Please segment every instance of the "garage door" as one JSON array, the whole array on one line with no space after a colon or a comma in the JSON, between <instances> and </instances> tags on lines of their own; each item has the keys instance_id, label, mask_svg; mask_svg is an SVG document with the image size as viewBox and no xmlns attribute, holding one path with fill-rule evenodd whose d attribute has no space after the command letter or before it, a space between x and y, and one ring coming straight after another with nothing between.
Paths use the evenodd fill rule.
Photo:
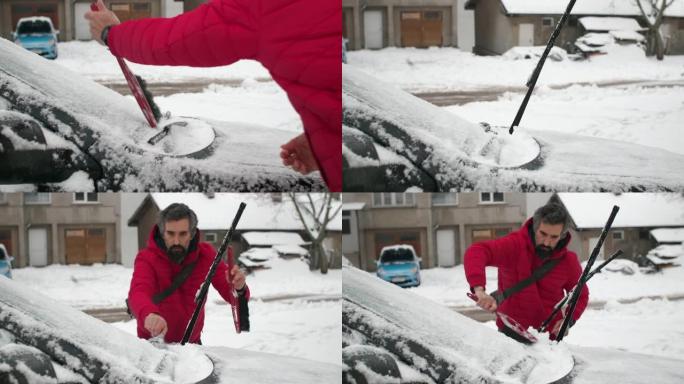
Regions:
<instances>
[{"instance_id":1,"label":"garage door","mask_svg":"<svg viewBox=\"0 0 684 384\"><path fill-rule=\"evenodd\" d=\"M456 264L455 230L438 230L436 233L437 246L438 260L438 265L441 267L450 267Z\"/></svg>"},{"instance_id":2,"label":"garage door","mask_svg":"<svg viewBox=\"0 0 684 384\"><path fill-rule=\"evenodd\" d=\"M95 263L106 263L106 233L105 229L99 228L80 228L78 229L66 229L65 234L66 264L76 264L89 265Z\"/></svg>"},{"instance_id":3,"label":"garage door","mask_svg":"<svg viewBox=\"0 0 684 384\"><path fill-rule=\"evenodd\" d=\"M383 48L383 15L382 11L376 10L366 10L364 13L364 40L366 49L378 49Z\"/></svg>"},{"instance_id":4,"label":"garage door","mask_svg":"<svg viewBox=\"0 0 684 384\"><path fill-rule=\"evenodd\" d=\"M55 28L55 29L59 30L59 25L60 23L58 11L58 2L54 2L29 3L13 4L12 3L11 10L12 30L15 30L18 20L23 17L42 16L50 17Z\"/></svg>"},{"instance_id":5,"label":"garage door","mask_svg":"<svg viewBox=\"0 0 684 384\"><path fill-rule=\"evenodd\" d=\"M48 244L47 239L47 228L32 228L28 230L29 266L47 266L47 261Z\"/></svg>"},{"instance_id":6,"label":"garage door","mask_svg":"<svg viewBox=\"0 0 684 384\"><path fill-rule=\"evenodd\" d=\"M133 19L151 17L151 5L149 2L145 3L121 2L113 2L110 6L111 10L115 13L121 22Z\"/></svg>"},{"instance_id":7,"label":"garage door","mask_svg":"<svg viewBox=\"0 0 684 384\"><path fill-rule=\"evenodd\" d=\"M421 248L420 237L419 232L408 231L406 232L382 233L377 233L375 236L375 254L372 259L377 260L380 254L381 249L386 246L404 244L413 246L416 253L420 258Z\"/></svg>"},{"instance_id":8,"label":"garage door","mask_svg":"<svg viewBox=\"0 0 684 384\"><path fill-rule=\"evenodd\" d=\"M74 6L75 6L74 10L75 14L74 18L75 30L75 38L78 40L91 40L91 36L88 21L84 17L85 13L90 10L90 3L75 3Z\"/></svg>"},{"instance_id":9,"label":"garage door","mask_svg":"<svg viewBox=\"0 0 684 384\"><path fill-rule=\"evenodd\" d=\"M401 43L403 47L418 47L423 48L431 46L442 46L443 42L442 27L442 11L401 11Z\"/></svg>"}]
</instances>

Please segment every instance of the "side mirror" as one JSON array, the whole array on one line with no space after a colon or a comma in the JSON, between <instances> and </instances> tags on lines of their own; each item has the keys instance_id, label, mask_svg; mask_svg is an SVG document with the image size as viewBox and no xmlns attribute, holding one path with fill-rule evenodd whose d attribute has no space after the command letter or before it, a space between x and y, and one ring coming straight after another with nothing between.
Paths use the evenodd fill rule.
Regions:
<instances>
[{"instance_id":1,"label":"side mirror","mask_svg":"<svg viewBox=\"0 0 684 384\"><path fill-rule=\"evenodd\" d=\"M16 40L17 38L17 33L16 31L12 31L12 34L11 32L13 40Z\"/></svg>"},{"instance_id":2,"label":"side mirror","mask_svg":"<svg viewBox=\"0 0 684 384\"><path fill-rule=\"evenodd\" d=\"M58 35L60 34L60 31L59 30L55 30L55 34Z\"/></svg>"}]
</instances>

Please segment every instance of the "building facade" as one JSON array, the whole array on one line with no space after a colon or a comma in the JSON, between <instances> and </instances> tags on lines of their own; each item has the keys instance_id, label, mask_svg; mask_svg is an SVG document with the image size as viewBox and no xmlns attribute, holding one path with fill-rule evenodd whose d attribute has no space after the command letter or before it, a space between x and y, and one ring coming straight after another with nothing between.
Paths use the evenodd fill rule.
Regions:
<instances>
[{"instance_id":1,"label":"building facade","mask_svg":"<svg viewBox=\"0 0 684 384\"><path fill-rule=\"evenodd\" d=\"M443 47L458 47L469 52L474 42L472 13L464 8L464 0L342 0L343 20L343 37L348 40L347 46L349 50L363 49L378 49L386 47L413 47L424 48L432 46Z\"/></svg>"},{"instance_id":2,"label":"building facade","mask_svg":"<svg viewBox=\"0 0 684 384\"><path fill-rule=\"evenodd\" d=\"M15 258L14 267L37 266L45 266L51 264L69 264L120 263L120 200L118 195L113 193L8 193L0 195L0 215L3 219L0 225L0 241Z\"/></svg>"},{"instance_id":3,"label":"building facade","mask_svg":"<svg viewBox=\"0 0 684 384\"><path fill-rule=\"evenodd\" d=\"M526 219L526 202L525 195L520 193L483 193L344 193L343 198L343 254L353 265L368 271L374 271L380 250L385 246L399 244L408 244L413 246L422 261L422 268L449 267L462 263L464 251L474 242L497 238L518 229Z\"/></svg>"},{"instance_id":4,"label":"building facade","mask_svg":"<svg viewBox=\"0 0 684 384\"><path fill-rule=\"evenodd\" d=\"M51 18L56 29L60 31L58 38L60 41L81 40L91 40L88 22L84 19L84 15L90 8L91 1L87 0L0 0L0 36L5 38L10 39L19 19L23 17L38 16L46 16ZM147 17L173 17L183 12L183 2L175 0L104 0L107 7L113 11L122 22L128 20Z\"/></svg>"}]
</instances>

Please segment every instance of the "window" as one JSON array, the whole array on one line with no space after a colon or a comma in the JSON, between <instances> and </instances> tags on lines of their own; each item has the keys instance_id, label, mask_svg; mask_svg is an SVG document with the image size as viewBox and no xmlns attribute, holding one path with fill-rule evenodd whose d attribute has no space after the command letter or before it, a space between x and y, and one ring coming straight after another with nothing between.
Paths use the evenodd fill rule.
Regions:
<instances>
[{"instance_id":1,"label":"window","mask_svg":"<svg viewBox=\"0 0 684 384\"><path fill-rule=\"evenodd\" d=\"M552 17L543 17L542 20L542 26L547 27L552 27L554 24L554 18Z\"/></svg>"},{"instance_id":2,"label":"window","mask_svg":"<svg viewBox=\"0 0 684 384\"><path fill-rule=\"evenodd\" d=\"M350 222L350 211L343 211L342 214L343 218L342 219L342 233L345 234L349 234L351 233Z\"/></svg>"},{"instance_id":3,"label":"window","mask_svg":"<svg viewBox=\"0 0 684 384\"><path fill-rule=\"evenodd\" d=\"M483 204L487 204L502 203L505 201L504 198L504 193L502 192L481 192L480 195L480 203Z\"/></svg>"},{"instance_id":4,"label":"window","mask_svg":"<svg viewBox=\"0 0 684 384\"><path fill-rule=\"evenodd\" d=\"M49 204L51 201L50 193L25 193L24 196L24 200L25 204Z\"/></svg>"},{"instance_id":5,"label":"window","mask_svg":"<svg viewBox=\"0 0 684 384\"><path fill-rule=\"evenodd\" d=\"M422 17L421 16L420 12L401 12L401 19L404 20L418 20Z\"/></svg>"},{"instance_id":6,"label":"window","mask_svg":"<svg viewBox=\"0 0 684 384\"><path fill-rule=\"evenodd\" d=\"M612 239L615 240L624 240L624 231L622 230L617 230L612 232Z\"/></svg>"},{"instance_id":7,"label":"window","mask_svg":"<svg viewBox=\"0 0 684 384\"><path fill-rule=\"evenodd\" d=\"M436 206L441 205L458 205L458 197L457 193L432 193L432 204Z\"/></svg>"},{"instance_id":8,"label":"window","mask_svg":"<svg viewBox=\"0 0 684 384\"><path fill-rule=\"evenodd\" d=\"M206 242L215 243L217 242L217 237L216 233L205 233L204 236Z\"/></svg>"},{"instance_id":9,"label":"window","mask_svg":"<svg viewBox=\"0 0 684 384\"><path fill-rule=\"evenodd\" d=\"M74 202L77 203L95 203L99 202L98 193L86 193L80 192L78 193L74 193Z\"/></svg>"},{"instance_id":10,"label":"window","mask_svg":"<svg viewBox=\"0 0 684 384\"><path fill-rule=\"evenodd\" d=\"M413 206L415 201L414 193L375 193L373 197L373 202L374 206L378 207L387 206Z\"/></svg>"}]
</instances>

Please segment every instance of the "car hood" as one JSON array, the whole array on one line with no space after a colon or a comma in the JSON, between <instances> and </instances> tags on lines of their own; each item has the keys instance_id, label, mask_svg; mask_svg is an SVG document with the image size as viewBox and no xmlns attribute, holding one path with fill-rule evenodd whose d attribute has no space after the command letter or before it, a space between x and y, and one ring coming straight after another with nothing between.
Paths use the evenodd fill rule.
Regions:
<instances>
[{"instance_id":1,"label":"car hood","mask_svg":"<svg viewBox=\"0 0 684 384\"><path fill-rule=\"evenodd\" d=\"M343 66L343 152L348 169L394 164L420 172L422 179L429 178L422 190L515 190L530 191L547 190L570 191L664 191L681 190L684 185L684 156L660 149L634 144L584 136L518 128L513 135L509 135L506 127L481 126L464 120L457 116L348 66ZM376 147L370 151L361 151L353 149L353 143L365 139ZM405 179L407 172L396 172L395 180ZM398 190L404 190L412 185L396 183Z\"/></svg>"},{"instance_id":2,"label":"car hood","mask_svg":"<svg viewBox=\"0 0 684 384\"><path fill-rule=\"evenodd\" d=\"M417 371L431 382L500 382L523 384L561 382L565 383L640 382L679 383L684 375L681 360L649 356L600 348L585 348L550 341L543 335L539 335L539 341L531 346L524 345L476 321L423 297L395 286L356 268L345 266L343 270L343 342L349 346L361 344L377 347L391 354L401 363ZM651 374L658 376L653 380L647 379Z\"/></svg>"},{"instance_id":3,"label":"car hood","mask_svg":"<svg viewBox=\"0 0 684 384\"><path fill-rule=\"evenodd\" d=\"M341 368L333 365L300 359L222 347L205 347L189 344L182 346L178 344L164 345L160 348L147 341L136 337L68 306L57 303L19 282L0 276L0 329L9 332L18 344L26 345L39 349L65 370L69 370L93 382L128 383L173 383L180 382L225 383L229 382L272 383L275 376L288 383L305 382L316 382L308 379L318 376L339 379ZM246 368L258 366L255 371Z\"/></svg>"},{"instance_id":4,"label":"car hood","mask_svg":"<svg viewBox=\"0 0 684 384\"><path fill-rule=\"evenodd\" d=\"M102 166L104 175L97 183L98 190L140 190L151 191L174 190L222 190L226 191L261 190L323 190L325 186L318 173L308 176L302 176L282 165L279 158L279 145L290 140L294 133L256 125L201 120L212 127L217 137L206 150L186 156L172 156L153 149L146 142L152 132L135 102L78 74L47 61L0 37L0 94L8 101L11 108L31 116L52 132L73 143L84 153Z\"/></svg>"}]
</instances>

